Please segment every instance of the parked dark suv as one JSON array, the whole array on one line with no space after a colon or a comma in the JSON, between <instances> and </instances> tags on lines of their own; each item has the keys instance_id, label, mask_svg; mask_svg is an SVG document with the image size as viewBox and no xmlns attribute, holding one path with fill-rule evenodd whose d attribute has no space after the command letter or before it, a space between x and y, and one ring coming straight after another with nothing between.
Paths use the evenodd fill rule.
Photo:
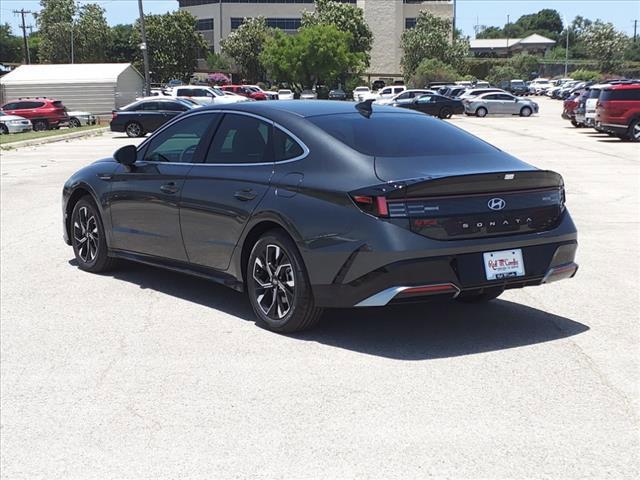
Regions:
<instances>
[{"instance_id":1,"label":"parked dark suv","mask_svg":"<svg viewBox=\"0 0 640 480\"><path fill-rule=\"evenodd\" d=\"M38 98L22 98L9 102L2 106L2 110L7 114L16 115L29 119L32 123L34 131L41 131L59 127L67 124L69 120L66 109L61 101L44 97Z\"/></svg>"},{"instance_id":2,"label":"parked dark suv","mask_svg":"<svg viewBox=\"0 0 640 480\"><path fill-rule=\"evenodd\" d=\"M603 89L596 105L597 123L600 129L613 134L622 139L640 142L640 84L636 83L632 84L617 84Z\"/></svg>"}]
</instances>

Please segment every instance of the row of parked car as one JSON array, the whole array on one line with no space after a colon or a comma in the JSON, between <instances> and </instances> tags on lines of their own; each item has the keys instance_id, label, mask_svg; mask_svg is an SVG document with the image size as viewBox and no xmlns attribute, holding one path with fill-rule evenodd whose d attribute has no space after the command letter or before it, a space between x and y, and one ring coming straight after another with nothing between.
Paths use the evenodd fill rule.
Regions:
<instances>
[{"instance_id":1,"label":"row of parked car","mask_svg":"<svg viewBox=\"0 0 640 480\"><path fill-rule=\"evenodd\" d=\"M354 98L357 102L370 100L376 104L389 105L421 111L442 118L449 118L454 114L464 114L482 117L492 114L517 115L527 117L539 112L539 107L537 103L529 99L520 97L502 88L492 87L488 82L480 82L466 85L461 82L456 84L430 84L430 88L418 89L408 89L403 85L395 85L383 88L377 92L371 92L365 87L359 87L354 90Z\"/></svg>"},{"instance_id":2,"label":"row of parked car","mask_svg":"<svg viewBox=\"0 0 640 480\"><path fill-rule=\"evenodd\" d=\"M77 111L69 112L60 100L42 97L22 98L3 104L0 110L0 134L20 133L28 131L43 131L49 129L55 129L65 126L72 128L77 128L84 125L93 125L97 123L97 117L89 112Z\"/></svg>"},{"instance_id":3,"label":"row of parked car","mask_svg":"<svg viewBox=\"0 0 640 480\"><path fill-rule=\"evenodd\" d=\"M569 120L575 128L593 128L600 132L626 140L640 142L640 80L635 80L615 80L603 83L597 83L588 84L580 88L573 88L564 101L562 118Z\"/></svg>"}]
</instances>

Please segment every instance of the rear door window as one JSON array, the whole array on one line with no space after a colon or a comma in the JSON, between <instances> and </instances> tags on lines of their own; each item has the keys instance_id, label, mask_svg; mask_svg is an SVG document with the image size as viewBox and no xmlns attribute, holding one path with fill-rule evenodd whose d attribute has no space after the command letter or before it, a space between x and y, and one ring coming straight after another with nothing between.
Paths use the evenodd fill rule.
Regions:
<instances>
[{"instance_id":1,"label":"rear door window","mask_svg":"<svg viewBox=\"0 0 640 480\"><path fill-rule=\"evenodd\" d=\"M603 90L600 96L600 101L640 101L640 87L635 89L607 89Z\"/></svg>"},{"instance_id":2,"label":"rear door window","mask_svg":"<svg viewBox=\"0 0 640 480\"><path fill-rule=\"evenodd\" d=\"M270 147L271 125L261 120L251 116L236 114L226 114L217 130L206 158L206 163L219 164L238 164L261 163L271 161Z\"/></svg>"}]
</instances>

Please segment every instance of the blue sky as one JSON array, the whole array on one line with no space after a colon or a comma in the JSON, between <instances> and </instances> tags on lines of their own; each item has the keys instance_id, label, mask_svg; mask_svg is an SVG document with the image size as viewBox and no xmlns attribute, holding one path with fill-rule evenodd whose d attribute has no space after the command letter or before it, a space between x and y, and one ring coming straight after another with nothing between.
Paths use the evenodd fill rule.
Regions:
<instances>
[{"instance_id":1,"label":"blue sky","mask_svg":"<svg viewBox=\"0 0 640 480\"><path fill-rule=\"evenodd\" d=\"M640 1L636 0L457 0L458 26L468 35L473 37L475 24L501 26L506 23L508 14L513 22L521 15L535 12L543 8L552 8L557 10L569 20L578 15L593 19L599 18L611 22L619 29L630 35L633 35L633 20L640 19ZM106 9L108 21L112 24L133 22L138 15L137 0L93 0L80 3L98 3ZM0 23L8 22L13 28L15 34L19 33L20 18L12 13L12 10L22 8L34 11L39 10L39 0L1 0L0 5ZM162 13L176 9L178 4L176 0L144 0L145 13ZM35 25L33 18L29 18L28 22Z\"/></svg>"}]
</instances>

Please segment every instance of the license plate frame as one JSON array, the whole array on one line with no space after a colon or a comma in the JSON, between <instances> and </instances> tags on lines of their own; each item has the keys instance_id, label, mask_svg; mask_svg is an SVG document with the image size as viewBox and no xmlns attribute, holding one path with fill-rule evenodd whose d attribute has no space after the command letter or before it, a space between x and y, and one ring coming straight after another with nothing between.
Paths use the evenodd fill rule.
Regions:
<instances>
[{"instance_id":1,"label":"license plate frame","mask_svg":"<svg viewBox=\"0 0 640 480\"><path fill-rule=\"evenodd\" d=\"M522 277L526 275L525 265L522 253L522 249L512 249L506 250L487 252L483 253L483 260L486 278L488 281L499 280Z\"/></svg>"}]
</instances>

